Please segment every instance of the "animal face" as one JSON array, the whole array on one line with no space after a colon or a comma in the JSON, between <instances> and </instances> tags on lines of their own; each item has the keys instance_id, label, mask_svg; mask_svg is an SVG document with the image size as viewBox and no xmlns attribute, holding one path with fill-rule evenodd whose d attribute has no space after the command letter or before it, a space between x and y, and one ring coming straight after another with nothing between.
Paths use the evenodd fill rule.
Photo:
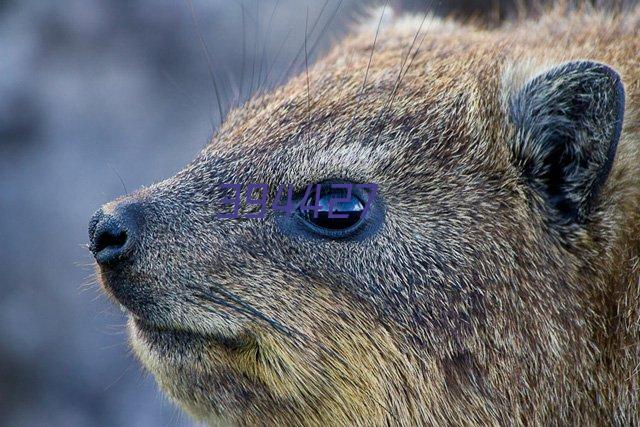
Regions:
<instances>
[{"instance_id":1,"label":"animal face","mask_svg":"<svg viewBox=\"0 0 640 427\"><path fill-rule=\"evenodd\" d=\"M196 417L212 421L321 423L330 421L470 419L482 420L514 405L542 406L548 401L548 388L564 391L557 377L578 379L592 357L588 344L588 298L580 283L580 243L608 173L621 128L624 94L616 72L595 62L573 62L540 69L514 84L512 67L487 44L471 51L462 44L450 48L428 37L417 56L393 48L393 43L410 45L412 34L388 36L394 42L372 57L359 38L345 42L343 47L309 70L309 74L232 112L209 146L176 176L106 205L93 219L89 230L104 289L130 313L129 329L134 350L168 394ZM293 201L300 202L309 184L377 184L376 195L363 187L351 197L371 205L366 215L348 230L336 234L311 224L300 208L289 214L267 209L265 219L245 219L254 209L241 191L239 219L220 219L232 195L220 185L267 183L269 207L280 184L291 185ZM354 71L368 68L367 81ZM512 393L514 383L525 391Z\"/></svg>"}]
</instances>

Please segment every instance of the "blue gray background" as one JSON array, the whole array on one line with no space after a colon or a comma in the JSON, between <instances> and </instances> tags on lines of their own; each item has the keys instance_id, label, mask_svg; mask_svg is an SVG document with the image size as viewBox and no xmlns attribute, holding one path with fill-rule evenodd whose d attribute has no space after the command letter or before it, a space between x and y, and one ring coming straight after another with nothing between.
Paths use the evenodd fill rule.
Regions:
<instances>
[{"instance_id":1,"label":"blue gray background","mask_svg":"<svg viewBox=\"0 0 640 427\"><path fill-rule=\"evenodd\" d=\"M362 7L362 1L344 0L333 17L339 0L311 0L193 0L196 26L188 0L0 0L0 424L13 426L188 425L192 423L158 392L152 378L142 371L126 345L123 314L102 295L93 279L92 259L86 248L88 218L100 205L128 191L172 175L205 145L218 121L218 110L212 87L212 78L199 34L208 46L212 69L221 91L230 99L244 98L258 86L258 71L273 68L265 86L276 84L302 46L308 9L309 46L319 42L312 55L318 55L347 28ZM322 11L316 31L309 31ZM234 85L244 87L240 95Z\"/></svg>"}]
</instances>

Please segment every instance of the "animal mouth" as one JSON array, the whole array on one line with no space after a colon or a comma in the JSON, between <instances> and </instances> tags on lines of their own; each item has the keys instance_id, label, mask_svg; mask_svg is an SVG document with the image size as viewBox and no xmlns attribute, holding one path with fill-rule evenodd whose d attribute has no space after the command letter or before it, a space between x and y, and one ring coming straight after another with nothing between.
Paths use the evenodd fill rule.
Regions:
<instances>
[{"instance_id":1,"label":"animal mouth","mask_svg":"<svg viewBox=\"0 0 640 427\"><path fill-rule=\"evenodd\" d=\"M166 295L158 295L146 286L132 286L131 278L123 278L112 272L105 274L100 275L101 282L120 309L130 317L131 325L143 341L149 344L164 342L165 344L195 342L199 341L220 345L228 349L250 346L256 342L258 330L270 330L276 334L291 337L297 335L297 331L285 325L273 317L257 308L243 297L219 285L195 286L186 284L187 292L179 296L183 301L175 307L175 312L167 306ZM194 308L196 314L188 314L191 310L181 313L178 306ZM188 317L199 321L185 323L180 320Z\"/></svg>"},{"instance_id":2,"label":"animal mouth","mask_svg":"<svg viewBox=\"0 0 640 427\"><path fill-rule=\"evenodd\" d=\"M140 335L148 344L155 345L162 343L167 343L174 347L195 349L195 347L214 344L230 350L238 349L246 346L253 340L248 333L242 332L235 334L226 334L218 332L203 332L171 326L163 325L151 322L141 317L131 314L132 321Z\"/></svg>"},{"instance_id":3,"label":"animal mouth","mask_svg":"<svg viewBox=\"0 0 640 427\"><path fill-rule=\"evenodd\" d=\"M219 287L210 287L205 291L193 288L194 296L204 302L211 303L218 306L230 309L240 315L265 324L279 332L291 337L295 332L274 318L267 315L250 304L238 295L230 291L218 286Z\"/></svg>"}]
</instances>

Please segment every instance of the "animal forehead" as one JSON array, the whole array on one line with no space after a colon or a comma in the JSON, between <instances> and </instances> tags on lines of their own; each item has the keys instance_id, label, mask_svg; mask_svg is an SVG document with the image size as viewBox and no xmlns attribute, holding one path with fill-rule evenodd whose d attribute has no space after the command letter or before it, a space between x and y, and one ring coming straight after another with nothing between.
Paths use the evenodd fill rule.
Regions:
<instances>
[{"instance_id":1,"label":"animal forehead","mask_svg":"<svg viewBox=\"0 0 640 427\"><path fill-rule=\"evenodd\" d=\"M257 183L306 185L332 179L342 179L365 183L371 182L376 183L395 181L405 175L421 175L428 171L432 174L458 166L471 167L477 163L471 156L472 148L469 138L447 123L442 123L417 132L413 127L403 131L392 127L380 133L352 133L348 132L318 133L308 138L303 134L296 136L292 142L264 147L259 144L234 146L230 148L213 143L199 161L199 168L209 169L208 176L215 181L240 184ZM433 175L431 179L439 179Z\"/></svg>"},{"instance_id":2,"label":"animal forehead","mask_svg":"<svg viewBox=\"0 0 640 427\"><path fill-rule=\"evenodd\" d=\"M220 182L243 184L254 183L285 184L305 185L333 178L346 178L356 181L366 182L379 174L380 167L392 161L393 157L387 149L370 144L341 143L334 134L335 138L325 137L318 137L314 144L310 141L296 142L267 148L259 146L234 146L232 151L226 147L216 147L214 142L193 164L194 169L207 170L206 176Z\"/></svg>"},{"instance_id":3,"label":"animal forehead","mask_svg":"<svg viewBox=\"0 0 640 427\"><path fill-rule=\"evenodd\" d=\"M357 170L364 176L388 164L392 169L405 163L427 161L431 153L441 161L448 158L461 160L465 153L475 150L473 145L482 141L481 131L487 127L485 122L496 118L487 107L492 101L499 79L496 72L483 72L487 66L495 66L485 62L476 64L473 73L466 67L451 66L453 59L418 54L401 75L401 54L389 59L383 53L378 60L373 60L366 83L364 79L365 65L348 67L324 61L311 70L309 82L304 74L293 79L284 86L254 99L231 112L218 134L205 150L207 159L224 158L219 175L251 180L275 178L295 180L296 175L309 179L318 176L340 175ZM421 153L421 159L411 159L411 154Z\"/></svg>"},{"instance_id":4,"label":"animal forehead","mask_svg":"<svg viewBox=\"0 0 640 427\"><path fill-rule=\"evenodd\" d=\"M223 138L233 144L243 143L267 145L290 142L304 132L328 133L341 132L347 127L349 131L394 126L398 126L400 121L419 119L419 123L408 123L416 126L443 119L454 120L459 111L474 98L491 96L491 88L496 86L496 70L488 72L483 71L489 64L469 58L462 60L446 57L433 57L427 54L413 56L404 63L402 55L396 55L390 59L381 58L370 63L366 60L346 65L334 60L321 62L309 71L309 79L305 73L292 79L288 84L270 93L257 97L231 113L222 129Z\"/></svg>"},{"instance_id":5,"label":"animal forehead","mask_svg":"<svg viewBox=\"0 0 640 427\"><path fill-rule=\"evenodd\" d=\"M397 97L389 94L375 94L365 91L360 97L317 100L306 106L304 101L295 99L277 102L262 109L256 109L250 114L239 112L226 123L223 129L211 144L214 150L267 156L274 150L286 149L295 153L294 147L306 147L300 154L311 153L320 155L347 146L352 150L359 150L363 145L398 150L407 140L427 142L466 133L470 124L474 125L482 117L469 118L474 112L470 93L462 91L444 91L430 98L421 93L398 90Z\"/></svg>"}]
</instances>

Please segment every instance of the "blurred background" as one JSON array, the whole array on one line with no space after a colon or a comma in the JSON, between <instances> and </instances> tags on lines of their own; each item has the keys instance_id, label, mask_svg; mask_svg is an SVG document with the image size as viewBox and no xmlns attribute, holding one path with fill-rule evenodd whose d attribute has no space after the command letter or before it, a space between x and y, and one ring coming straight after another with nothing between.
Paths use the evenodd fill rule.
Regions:
<instances>
[{"instance_id":1,"label":"blurred background","mask_svg":"<svg viewBox=\"0 0 640 427\"><path fill-rule=\"evenodd\" d=\"M303 44L307 18L308 45L312 59L343 34L365 6L364 0L193 0L192 4L187 0L0 0L0 426L191 425L190 421L157 391L153 378L143 372L127 347L123 314L102 295L93 280L92 258L86 248L88 219L100 205L124 193L173 175L206 144L219 122L220 114L212 82L215 78L222 108L247 97L259 87L267 88L304 66L304 55L298 55Z\"/></svg>"}]
</instances>

